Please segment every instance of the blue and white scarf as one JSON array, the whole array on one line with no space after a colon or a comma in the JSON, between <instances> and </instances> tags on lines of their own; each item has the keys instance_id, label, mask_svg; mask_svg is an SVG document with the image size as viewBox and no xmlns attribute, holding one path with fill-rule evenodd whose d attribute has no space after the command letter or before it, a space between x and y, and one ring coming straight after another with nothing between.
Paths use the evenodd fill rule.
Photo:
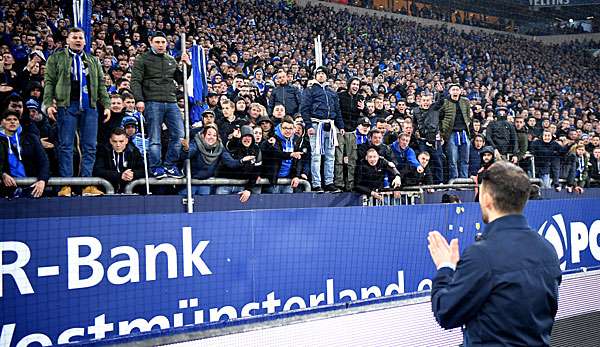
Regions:
<instances>
[{"instance_id":1,"label":"blue and white scarf","mask_svg":"<svg viewBox=\"0 0 600 347\"><path fill-rule=\"evenodd\" d=\"M8 160L10 172L10 175L14 177L26 177L25 167L22 161L21 150L20 137L22 133L22 127L19 126L14 134L10 136L5 133L4 134L4 130L0 130L0 136L5 138L9 141L8 150Z\"/></svg>"},{"instance_id":2,"label":"blue and white scarf","mask_svg":"<svg viewBox=\"0 0 600 347\"><path fill-rule=\"evenodd\" d=\"M78 81L80 86L79 91L79 105L81 110L89 108L90 103L87 85L87 74L83 60L84 52L78 53L69 49L69 52L72 56L71 76L73 81Z\"/></svg>"},{"instance_id":3,"label":"blue and white scarf","mask_svg":"<svg viewBox=\"0 0 600 347\"><path fill-rule=\"evenodd\" d=\"M275 135L281 140L282 146L282 152L290 153L294 151L294 135L290 138L286 138L282 133L281 128L281 123L275 129ZM292 158L286 159L281 161L281 165L280 169L278 173L278 177L284 178L289 176L291 170L292 164Z\"/></svg>"},{"instance_id":4,"label":"blue and white scarf","mask_svg":"<svg viewBox=\"0 0 600 347\"><path fill-rule=\"evenodd\" d=\"M355 131L356 137L356 143L357 145L362 144L368 142L368 135L362 135L358 129Z\"/></svg>"}]
</instances>

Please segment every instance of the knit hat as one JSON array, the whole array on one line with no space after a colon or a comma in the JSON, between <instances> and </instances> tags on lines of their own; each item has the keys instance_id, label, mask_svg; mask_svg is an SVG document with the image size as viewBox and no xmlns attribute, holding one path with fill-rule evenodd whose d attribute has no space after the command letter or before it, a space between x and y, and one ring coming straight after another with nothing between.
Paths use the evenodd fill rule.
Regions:
<instances>
[{"instance_id":1,"label":"knit hat","mask_svg":"<svg viewBox=\"0 0 600 347\"><path fill-rule=\"evenodd\" d=\"M327 77L329 74L329 73L328 69L324 66L320 66L315 69L314 74L315 76L319 73L321 72L325 74Z\"/></svg>"},{"instance_id":2,"label":"knit hat","mask_svg":"<svg viewBox=\"0 0 600 347\"><path fill-rule=\"evenodd\" d=\"M253 131L252 127L245 125L241 127L241 137L248 136L253 136Z\"/></svg>"},{"instance_id":3,"label":"knit hat","mask_svg":"<svg viewBox=\"0 0 600 347\"><path fill-rule=\"evenodd\" d=\"M27 109L34 109L39 111L40 108L39 103L39 102L32 98L28 100L27 101L25 105Z\"/></svg>"}]
</instances>

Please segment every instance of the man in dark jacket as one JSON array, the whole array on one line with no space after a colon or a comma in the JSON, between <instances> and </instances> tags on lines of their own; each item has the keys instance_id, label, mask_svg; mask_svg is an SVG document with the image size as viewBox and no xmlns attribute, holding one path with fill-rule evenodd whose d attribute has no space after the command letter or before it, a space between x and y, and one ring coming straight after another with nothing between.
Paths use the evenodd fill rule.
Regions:
<instances>
[{"instance_id":1,"label":"man in dark jacket","mask_svg":"<svg viewBox=\"0 0 600 347\"><path fill-rule=\"evenodd\" d=\"M451 84L449 87L449 98L445 99L442 105L440 113L440 132L442 139L445 143L450 178L467 178L468 174L468 166L470 143L470 129L472 113L468 99L461 97L462 90L458 84Z\"/></svg>"},{"instance_id":2,"label":"man in dark jacket","mask_svg":"<svg viewBox=\"0 0 600 347\"><path fill-rule=\"evenodd\" d=\"M366 156L360 161L356 169L355 182L354 190L358 193L367 195L379 200L384 199L380 192L384 187L384 180L387 174L388 178L392 178L392 185L395 189L400 186L401 182L400 174L394 165L394 164L380 157L375 149L373 148L367 150Z\"/></svg>"},{"instance_id":3,"label":"man in dark jacket","mask_svg":"<svg viewBox=\"0 0 600 347\"><path fill-rule=\"evenodd\" d=\"M312 164L311 167L313 191L317 192L322 191L338 192L339 191L334 184L334 168L335 148L338 144L337 139L338 128L342 136L345 132L343 120L340 110L338 95L326 85L328 70L322 66L315 69L315 77L317 82L311 87L305 90L301 107L301 112L310 139ZM322 155L324 158L324 183L321 179L321 163Z\"/></svg>"},{"instance_id":4,"label":"man in dark jacket","mask_svg":"<svg viewBox=\"0 0 600 347\"><path fill-rule=\"evenodd\" d=\"M148 124L148 134L150 145L148 150L149 158L149 164L152 174L156 178L168 177L179 178L185 177L176 166L176 162L179 157L181 146L180 139L184 137L184 128L182 116L177 104L177 87L175 83L183 84L183 71L179 69L177 61L167 53L167 43L165 34L161 32L155 32L151 40L151 49L147 52L136 58L132 74L131 87L137 102L136 106L139 111L143 111ZM161 132L163 122L167 125L169 132L168 148L163 162L161 155ZM188 66L191 60L185 51L180 60Z\"/></svg>"},{"instance_id":5,"label":"man in dark jacket","mask_svg":"<svg viewBox=\"0 0 600 347\"><path fill-rule=\"evenodd\" d=\"M49 162L39 139L36 135L30 133L24 132L20 125L18 116L15 112L7 111L1 115L0 127L0 137L3 141L0 144L0 151L4 152L0 154L0 158L4 163L4 167L1 173L3 186L1 192L3 196L17 196L24 195L38 198L42 196L49 177ZM37 181L34 184L22 191L18 188L14 178L22 178L24 177L36 177Z\"/></svg>"},{"instance_id":6,"label":"man in dark jacket","mask_svg":"<svg viewBox=\"0 0 600 347\"><path fill-rule=\"evenodd\" d=\"M489 124L486 131L486 143L491 146L501 155L503 159L511 160L514 164L518 163L518 139L515 127L507 120L506 113L506 108L502 107L497 110L497 119Z\"/></svg>"},{"instance_id":7,"label":"man in dark jacket","mask_svg":"<svg viewBox=\"0 0 600 347\"><path fill-rule=\"evenodd\" d=\"M351 132L355 130L358 125L358 121L365 107L365 100L363 96L358 94L360 87L360 80L356 77L349 79L348 86L348 90L338 93L340 108L344 124L344 128L346 132Z\"/></svg>"},{"instance_id":8,"label":"man in dark jacket","mask_svg":"<svg viewBox=\"0 0 600 347\"><path fill-rule=\"evenodd\" d=\"M438 272L433 280L431 295L432 310L441 327L448 329L464 326L463 335L463 346L549 346L551 333L558 306L558 287L562 280L558 257L552 245L529 226L522 213L529 196L530 188L529 178L522 169L505 161L501 161L492 165L484 176L479 193L479 199L483 220L487 225L479 241L468 247L459 255L458 240L454 239L450 243L437 231L428 233L429 250Z\"/></svg>"},{"instance_id":9,"label":"man in dark jacket","mask_svg":"<svg viewBox=\"0 0 600 347\"><path fill-rule=\"evenodd\" d=\"M358 158L357 153L357 146L368 142L368 136L371 124L368 117L363 117L354 131L347 132L343 135L338 136L341 141L336 148L335 155L335 184L338 189L347 191L351 191L354 186L354 176L356 164Z\"/></svg>"},{"instance_id":10,"label":"man in dark jacket","mask_svg":"<svg viewBox=\"0 0 600 347\"><path fill-rule=\"evenodd\" d=\"M263 176L271 181L271 185L265 189L266 192L275 194L284 193L293 193L293 189L298 186L301 173L301 165L299 164L302 157L301 149L297 147L299 143L294 137L294 120L287 115L275 129L274 133L275 135L263 143L261 150L263 155ZM281 185L277 183L279 178L288 178L292 179L291 185Z\"/></svg>"},{"instance_id":11,"label":"man in dark jacket","mask_svg":"<svg viewBox=\"0 0 600 347\"><path fill-rule=\"evenodd\" d=\"M600 185L600 147L596 147L595 149L594 147L590 160L590 179L592 180L590 184L591 187L599 187Z\"/></svg>"},{"instance_id":12,"label":"man in dark jacket","mask_svg":"<svg viewBox=\"0 0 600 347\"><path fill-rule=\"evenodd\" d=\"M534 156L535 160L535 169L536 177L542 178L543 188L551 188L551 179L553 187L560 190L560 185L559 181L560 175L560 166L561 158L568 150L568 148L562 146L557 142L553 140L551 132L547 130L543 130L542 139L533 141L531 148L531 152Z\"/></svg>"},{"instance_id":13,"label":"man in dark jacket","mask_svg":"<svg viewBox=\"0 0 600 347\"><path fill-rule=\"evenodd\" d=\"M294 86L289 85L288 76L285 71L282 70L278 72L276 80L277 84L277 87L273 89L270 99L269 105L270 105L269 113L272 114L273 105L280 104L284 105L287 115L294 117L300 113L300 107L302 100L302 98L300 90Z\"/></svg>"},{"instance_id":14,"label":"man in dark jacket","mask_svg":"<svg viewBox=\"0 0 600 347\"><path fill-rule=\"evenodd\" d=\"M256 187L256 182L261 172L262 166L262 155L259 147L254 140L253 129L249 126L242 126L240 130L240 138L233 138L229 141L223 154L226 159L222 161L217 173L217 177L248 180L244 186L219 186L216 190L217 195L231 194L240 193L240 202L245 203L249 199L252 193L260 194L260 187Z\"/></svg>"},{"instance_id":15,"label":"man in dark jacket","mask_svg":"<svg viewBox=\"0 0 600 347\"><path fill-rule=\"evenodd\" d=\"M390 147L383 142L384 135L383 132L378 129L372 129L369 133L369 142L361 144L357 146L357 155L358 161L365 157L368 149L373 148L377 151L379 155L388 161L393 161L393 155Z\"/></svg>"},{"instance_id":16,"label":"man in dark jacket","mask_svg":"<svg viewBox=\"0 0 600 347\"><path fill-rule=\"evenodd\" d=\"M430 156L430 169L433 176L433 183L438 184L442 183L444 179L443 156L439 126L440 108L444 100L440 97L438 102L432 104L433 100L433 96L427 93L423 93L419 103L419 107L413 109L413 113L415 124L419 134L418 146L419 152L427 151ZM439 89L443 88L439 84Z\"/></svg>"},{"instance_id":17,"label":"man in dark jacket","mask_svg":"<svg viewBox=\"0 0 600 347\"><path fill-rule=\"evenodd\" d=\"M111 182L117 193L122 193L127 185L134 180L141 178L145 176L143 158L135 145L131 144L124 129L119 127L112 130L109 140L109 144L103 145L99 148L93 172L95 176L103 178Z\"/></svg>"}]
</instances>

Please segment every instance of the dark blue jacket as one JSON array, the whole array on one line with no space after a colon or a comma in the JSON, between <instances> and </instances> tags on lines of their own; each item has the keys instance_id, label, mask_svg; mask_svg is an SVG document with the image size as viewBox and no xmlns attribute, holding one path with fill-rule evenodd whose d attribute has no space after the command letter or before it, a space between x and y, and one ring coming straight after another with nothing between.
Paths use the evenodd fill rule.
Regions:
<instances>
[{"instance_id":1,"label":"dark blue jacket","mask_svg":"<svg viewBox=\"0 0 600 347\"><path fill-rule=\"evenodd\" d=\"M339 129L344 129L344 124L340 109L338 94L336 93L328 87L324 87L316 83L313 86L305 90L304 93L300 111L303 119L306 125L306 129L314 128L311 119L311 118L324 119L331 119L335 121L335 126Z\"/></svg>"},{"instance_id":2,"label":"dark blue jacket","mask_svg":"<svg viewBox=\"0 0 600 347\"><path fill-rule=\"evenodd\" d=\"M554 165L560 165L560 158L568 151L568 147L563 147L555 141L553 141L546 143L541 140L534 140L531 145L531 151L535 158L536 175L538 176L551 173L552 167Z\"/></svg>"},{"instance_id":3,"label":"dark blue jacket","mask_svg":"<svg viewBox=\"0 0 600 347\"><path fill-rule=\"evenodd\" d=\"M295 87L290 85L284 86L279 86L275 88L272 92L270 100L269 109L270 113L272 113L272 110L275 104L280 104L284 105L286 111L286 115L294 116L300 112L300 107L302 100L301 93L299 89Z\"/></svg>"},{"instance_id":4,"label":"dark blue jacket","mask_svg":"<svg viewBox=\"0 0 600 347\"><path fill-rule=\"evenodd\" d=\"M464 336L464 346L549 346L551 332L558 305L558 287L561 282L561 272L557 255L552 245L530 228L523 215L509 215L497 219L487 225L480 241L465 249L455 271L448 267L439 269L434 279L431 295L432 307L436 319L443 328L450 329L465 325Z\"/></svg>"},{"instance_id":5,"label":"dark blue jacket","mask_svg":"<svg viewBox=\"0 0 600 347\"><path fill-rule=\"evenodd\" d=\"M421 165L417 158L415 151L411 147L406 147L406 149L401 148L398 141L396 141L391 145L392 157L393 161L397 168L399 172L403 175L410 171L411 167L415 169Z\"/></svg>"},{"instance_id":6,"label":"dark blue jacket","mask_svg":"<svg viewBox=\"0 0 600 347\"><path fill-rule=\"evenodd\" d=\"M472 176L477 176L478 174L478 170L480 169L481 165L480 150L484 148L483 147L479 150L477 150L473 144L472 142L469 154L469 177Z\"/></svg>"}]
</instances>

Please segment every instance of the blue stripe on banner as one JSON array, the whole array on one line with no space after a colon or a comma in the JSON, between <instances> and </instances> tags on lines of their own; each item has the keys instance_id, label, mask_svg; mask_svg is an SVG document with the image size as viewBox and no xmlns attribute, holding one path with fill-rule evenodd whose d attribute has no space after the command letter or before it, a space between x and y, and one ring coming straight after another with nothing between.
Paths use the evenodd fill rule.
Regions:
<instances>
[{"instance_id":1,"label":"blue stripe on banner","mask_svg":"<svg viewBox=\"0 0 600 347\"><path fill-rule=\"evenodd\" d=\"M89 53L91 45L91 26L92 4L91 0L73 0L73 22L76 27L81 28L84 32L86 44L85 51Z\"/></svg>"}]
</instances>

